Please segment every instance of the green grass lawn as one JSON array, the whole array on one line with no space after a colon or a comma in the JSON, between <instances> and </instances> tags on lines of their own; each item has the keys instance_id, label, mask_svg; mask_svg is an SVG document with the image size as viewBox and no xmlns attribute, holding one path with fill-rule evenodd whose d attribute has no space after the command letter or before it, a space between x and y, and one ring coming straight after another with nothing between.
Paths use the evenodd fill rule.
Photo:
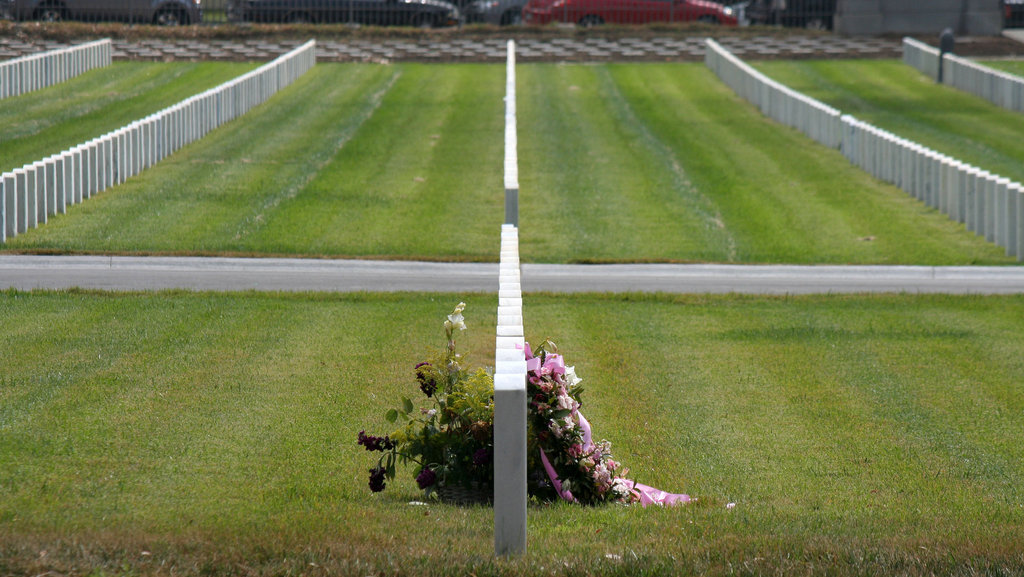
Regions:
<instances>
[{"instance_id":1,"label":"green grass lawn","mask_svg":"<svg viewBox=\"0 0 1024 577\"><path fill-rule=\"evenodd\" d=\"M9 242L9 248L69 251L133 251L204 254L271 254L493 260L496 256L503 203L502 175L503 68L498 66L352 65L319 65L267 103L192 144L140 176L77 207L66 216Z\"/></svg>"},{"instance_id":2,"label":"green grass lawn","mask_svg":"<svg viewBox=\"0 0 1024 577\"><path fill-rule=\"evenodd\" d=\"M682 262L918 264L1012 264L998 247L981 241L948 218L852 167L838 152L824 149L796 132L767 121L697 64L523 65L519 71L519 122L522 250L523 260L539 262ZM492 261L497 257L497 231L503 215L502 160L503 65L352 65L322 64L260 108L220 129L138 177L7 243L6 248L21 251L201 254L235 254Z\"/></svg>"},{"instance_id":3,"label":"green grass lawn","mask_svg":"<svg viewBox=\"0 0 1024 577\"><path fill-rule=\"evenodd\" d=\"M1024 131L1024 115L1000 108L984 100L951 87L939 85L914 69L896 61L836 61L757 62L756 67L775 80L835 107L842 111L905 138L986 170L1019 182L1024 181L1024 140L1020 136Z\"/></svg>"},{"instance_id":4,"label":"green grass lawn","mask_svg":"<svg viewBox=\"0 0 1024 577\"><path fill-rule=\"evenodd\" d=\"M251 63L188 63L116 62L110 66L93 70L72 79L38 91L12 98L0 100L0 172L7 171L42 159L112 131L245 73L258 65Z\"/></svg>"},{"instance_id":5,"label":"green grass lawn","mask_svg":"<svg viewBox=\"0 0 1024 577\"><path fill-rule=\"evenodd\" d=\"M700 65L613 64L586 66L542 65L523 67L519 75L520 180L522 191L522 251L525 259L554 262L571 261L664 260L763 263L897 263L1008 262L940 214L914 201L901 191L876 181L848 163L837 151L825 149L797 132L768 121Z\"/></svg>"},{"instance_id":6,"label":"green grass lawn","mask_svg":"<svg viewBox=\"0 0 1024 577\"><path fill-rule=\"evenodd\" d=\"M987 66L1021 76L1024 76L1024 60L992 60L990 61L981 61L981 63Z\"/></svg>"},{"instance_id":7,"label":"green grass lawn","mask_svg":"<svg viewBox=\"0 0 1024 577\"><path fill-rule=\"evenodd\" d=\"M694 505L668 509L535 505L529 510L529 556L522 560L494 561L489 508L422 505L409 471L379 496L365 488L372 457L354 444L358 430L385 432L384 410L416 389L411 366L444 342L441 321L455 301L466 299L469 330L462 340L474 363L486 364L493 339L494 296L31 293L7 291L0 296L0 573L185 574L535 574L822 573L835 574L1017 574L1024 570L1019 538L1024 515L1024 298L1014 297L878 296L809 297L527 296L526 330L531 341L552 337L586 383L583 411L639 481L698 497Z\"/></svg>"}]
</instances>

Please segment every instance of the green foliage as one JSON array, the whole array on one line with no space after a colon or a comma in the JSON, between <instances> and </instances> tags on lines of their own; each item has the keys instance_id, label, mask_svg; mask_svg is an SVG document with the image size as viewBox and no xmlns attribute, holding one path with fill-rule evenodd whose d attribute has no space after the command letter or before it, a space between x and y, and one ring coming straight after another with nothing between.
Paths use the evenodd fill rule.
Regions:
<instances>
[{"instance_id":1,"label":"green foliage","mask_svg":"<svg viewBox=\"0 0 1024 577\"><path fill-rule=\"evenodd\" d=\"M383 452L376 467L370 470L370 490L377 493L385 489L384 479L394 480L397 474L396 463L415 464L417 485L429 496L444 487L487 488L493 486L493 455L494 385L493 376L483 369L470 370L464 367L465 359L456 349L455 330L466 330L462 312L466 303L460 303L444 323L447 344L443 351L416 365L414 371L420 390L429 401L428 407L417 407L409 397L401 396L401 407L389 409L384 418L390 423L403 423L397 430L382 438L359 433L358 442L368 450Z\"/></svg>"}]
</instances>

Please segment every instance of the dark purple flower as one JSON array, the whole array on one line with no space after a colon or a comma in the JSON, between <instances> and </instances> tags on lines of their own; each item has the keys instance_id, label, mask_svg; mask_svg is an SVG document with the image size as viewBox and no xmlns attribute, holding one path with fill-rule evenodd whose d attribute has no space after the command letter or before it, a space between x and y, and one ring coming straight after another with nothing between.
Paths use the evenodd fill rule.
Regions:
<instances>
[{"instance_id":1,"label":"dark purple flower","mask_svg":"<svg viewBox=\"0 0 1024 577\"><path fill-rule=\"evenodd\" d=\"M435 377L429 372L432 365L428 362L424 362L416 365L415 370L421 391L429 398L433 395L437 388L437 383Z\"/></svg>"},{"instance_id":2,"label":"dark purple flower","mask_svg":"<svg viewBox=\"0 0 1024 577\"><path fill-rule=\"evenodd\" d=\"M416 479L418 485L421 490L432 486L436 481L436 473L428 468L424 467L417 476Z\"/></svg>"},{"instance_id":3,"label":"dark purple flower","mask_svg":"<svg viewBox=\"0 0 1024 577\"><path fill-rule=\"evenodd\" d=\"M369 487L372 492L382 492L385 488L385 481L386 471L383 467L378 465L378 467L369 470L370 474L369 481Z\"/></svg>"},{"instance_id":4,"label":"dark purple flower","mask_svg":"<svg viewBox=\"0 0 1024 577\"><path fill-rule=\"evenodd\" d=\"M485 465L491 462L491 453L490 449L486 448L481 448L474 453L473 458L473 464L477 466Z\"/></svg>"},{"instance_id":5,"label":"dark purple flower","mask_svg":"<svg viewBox=\"0 0 1024 577\"><path fill-rule=\"evenodd\" d=\"M393 449L395 445L388 436L378 437L365 434L365 431L360 431L357 443L365 447L369 451L381 451L381 452Z\"/></svg>"}]
</instances>

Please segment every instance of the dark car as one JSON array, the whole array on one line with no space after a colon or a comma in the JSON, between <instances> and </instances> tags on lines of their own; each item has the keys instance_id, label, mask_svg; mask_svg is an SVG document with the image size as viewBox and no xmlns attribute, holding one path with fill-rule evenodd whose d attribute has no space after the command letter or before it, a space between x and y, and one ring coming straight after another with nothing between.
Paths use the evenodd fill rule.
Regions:
<instances>
[{"instance_id":1,"label":"dark car","mask_svg":"<svg viewBox=\"0 0 1024 577\"><path fill-rule=\"evenodd\" d=\"M778 25L789 27L793 27L826 30L832 30L837 0L752 0L745 8L746 16L751 24Z\"/></svg>"},{"instance_id":2,"label":"dark car","mask_svg":"<svg viewBox=\"0 0 1024 577\"><path fill-rule=\"evenodd\" d=\"M162 25L186 25L201 22L201 13L200 0L14 0L11 4L12 17L17 20L38 20L51 21L70 20L93 21L113 21Z\"/></svg>"},{"instance_id":3,"label":"dark car","mask_svg":"<svg viewBox=\"0 0 1024 577\"><path fill-rule=\"evenodd\" d=\"M349 23L385 26L393 25L427 27L449 26L457 24L460 16L458 8L449 2L438 0L242 0L236 7L237 17L243 21L263 23Z\"/></svg>"},{"instance_id":4,"label":"dark car","mask_svg":"<svg viewBox=\"0 0 1024 577\"><path fill-rule=\"evenodd\" d=\"M1004 13L1005 19L1004 26L1008 28L1017 28L1024 27L1024 0L1004 0Z\"/></svg>"},{"instance_id":5,"label":"dark car","mask_svg":"<svg viewBox=\"0 0 1024 577\"><path fill-rule=\"evenodd\" d=\"M529 0L522 12L522 21L529 24L547 24L551 22L575 23L581 26L589 26L607 23L624 24L643 24L653 22L683 22L694 21L735 26L739 23L732 10L721 5L703 0Z\"/></svg>"}]
</instances>

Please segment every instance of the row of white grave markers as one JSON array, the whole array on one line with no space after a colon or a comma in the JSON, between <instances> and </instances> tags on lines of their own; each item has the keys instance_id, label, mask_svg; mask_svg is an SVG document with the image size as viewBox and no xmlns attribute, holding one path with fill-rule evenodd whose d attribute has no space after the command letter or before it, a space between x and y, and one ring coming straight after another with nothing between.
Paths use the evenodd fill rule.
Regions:
<instances>
[{"instance_id":1,"label":"row of white grave markers","mask_svg":"<svg viewBox=\"0 0 1024 577\"><path fill-rule=\"evenodd\" d=\"M79 203L139 173L186 145L199 139L217 127L243 114L298 78L315 65L315 41L310 42L248 73L121 128L57 154L3 174L0 178L0 243L47 222L48 217L66 212L68 206Z\"/></svg>"},{"instance_id":2,"label":"row of white grave markers","mask_svg":"<svg viewBox=\"0 0 1024 577\"><path fill-rule=\"evenodd\" d=\"M851 162L879 179L897 186L916 198L948 215L951 219L964 224L967 229L1006 249L1006 254L1024 261L1024 186L949 157L846 115L842 117L844 132L842 152Z\"/></svg>"},{"instance_id":3,"label":"row of white grave markers","mask_svg":"<svg viewBox=\"0 0 1024 577\"><path fill-rule=\"evenodd\" d=\"M727 85L738 95L755 105L767 116L777 121L797 129L816 141L832 148L838 148L841 136L841 114L838 110L789 88L767 77L741 60L712 39L706 39L705 64Z\"/></svg>"},{"instance_id":4,"label":"row of white grave markers","mask_svg":"<svg viewBox=\"0 0 1024 577\"><path fill-rule=\"evenodd\" d=\"M505 201L505 223L512 224L518 227L518 196L519 192L517 146L516 117L516 99L515 86L516 82L515 63L515 41L509 40L507 44L507 61L505 111L505 148L504 171Z\"/></svg>"},{"instance_id":5,"label":"row of white grave markers","mask_svg":"<svg viewBox=\"0 0 1024 577\"><path fill-rule=\"evenodd\" d=\"M507 221L512 217L506 207L506 223L502 225L500 255L494 386L494 535L496 555L526 554L527 512L526 365L524 353L525 342L523 324L518 229L517 224ZM515 49L513 41L508 41L506 100L505 169L506 196L510 190L518 191L515 108Z\"/></svg>"},{"instance_id":6,"label":"row of white grave markers","mask_svg":"<svg viewBox=\"0 0 1024 577\"><path fill-rule=\"evenodd\" d=\"M965 224L967 229L1004 248L1008 255L1024 261L1024 193L1020 184L979 169L897 136L847 115L838 116L839 133L836 139L814 139L841 151L850 162L880 179L895 185L925 203L945 213L952 219ZM741 96L765 110L758 98L766 92L751 86L763 82L779 85L754 70L712 40L708 40L706 63L728 85ZM818 108L804 106L805 99L799 98L800 104L793 104L791 109L803 109L809 118L802 119L768 114L775 120L802 130L813 138L812 132L820 132L822 123L830 126L824 133L831 134L831 113L824 116ZM785 98L796 93L790 90L779 91L772 88L773 98Z\"/></svg>"},{"instance_id":7,"label":"row of white grave markers","mask_svg":"<svg viewBox=\"0 0 1024 577\"><path fill-rule=\"evenodd\" d=\"M943 83L986 100L998 106L1017 112L1024 112L1024 78L988 67L948 52L943 58ZM913 39L904 37L903 42L903 62L935 80L938 76L938 65L940 54L938 49Z\"/></svg>"},{"instance_id":8,"label":"row of white grave markers","mask_svg":"<svg viewBox=\"0 0 1024 577\"><path fill-rule=\"evenodd\" d=\"M0 99L16 96L63 82L92 69L109 66L112 61L112 44L109 38L88 43L30 55L6 61L0 63Z\"/></svg>"}]
</instances>

